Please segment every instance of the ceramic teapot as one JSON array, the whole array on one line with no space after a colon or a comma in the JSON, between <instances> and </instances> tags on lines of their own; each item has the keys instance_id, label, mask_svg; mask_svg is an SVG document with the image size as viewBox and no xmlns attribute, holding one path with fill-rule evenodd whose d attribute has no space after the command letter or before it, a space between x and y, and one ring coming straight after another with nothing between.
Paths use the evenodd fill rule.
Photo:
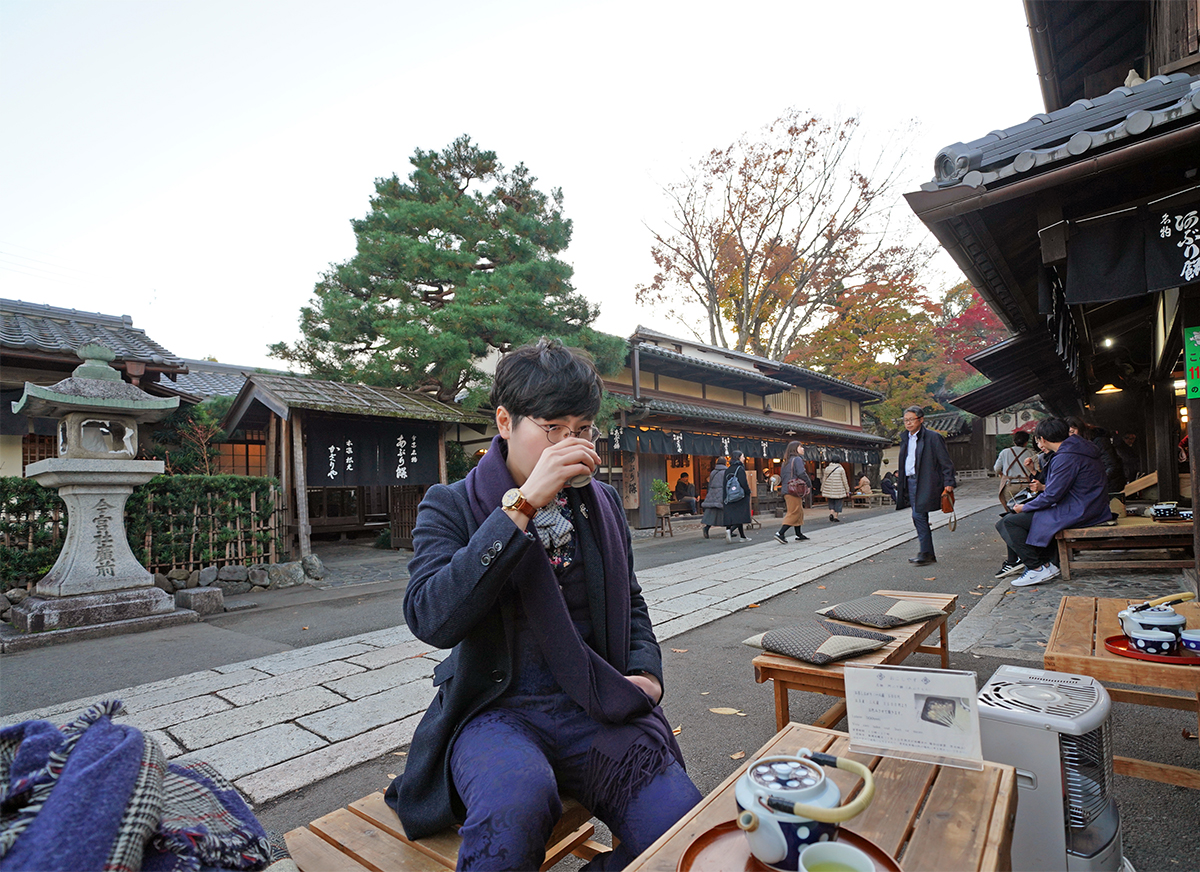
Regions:
<instances>
[{"instance_id":1,"label":"ceramic teapot","mask_svg":"<svg viewBox=\"0 0 1200 872\"><path fill-rule=\"evenodd\" d=\"M861 813L870 804L874 791L874 779L869 769L854 761L812 751L802 747L795 756L769 756L753 762L735 784L735 797L738 808L737 824L746 834L751 852L759 861L781 872L798 872L800 851L809 844L834 839L839 824ZM861 777L865 783L853 801L841 806L841 791L824 773L822 766L843 769Z\"/></svg>"}]
</instances>

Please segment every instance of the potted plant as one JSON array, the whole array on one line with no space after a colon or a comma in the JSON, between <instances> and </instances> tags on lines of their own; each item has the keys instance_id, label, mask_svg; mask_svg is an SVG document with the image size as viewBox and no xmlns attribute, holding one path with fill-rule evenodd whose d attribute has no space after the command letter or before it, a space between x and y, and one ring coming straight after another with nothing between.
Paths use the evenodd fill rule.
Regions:
<instances>
[{"instance_id":1,"label":"potted plant","mask_svg":"<svg viewBox=\"0 0 1200 872\"><path fill-rule=\"evenodd\" d=\"M652 481L651 494L657 516L665 516L669 514L670 508L670 504L673 499L673 494L667 482L660 479L655 479Z\"/></svg>"}]
</instances>

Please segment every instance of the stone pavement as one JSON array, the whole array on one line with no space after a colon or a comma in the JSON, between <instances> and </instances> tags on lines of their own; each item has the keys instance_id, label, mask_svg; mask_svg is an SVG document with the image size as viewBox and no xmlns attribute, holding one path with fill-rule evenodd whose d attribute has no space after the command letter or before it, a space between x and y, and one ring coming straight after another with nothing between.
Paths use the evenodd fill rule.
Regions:
<instances>
[{"instance_id":1,"label":"stone pavement","mask_svg":"<svg viewBox=\"0 0 1200 872\"><path fill-rule=\"evenodd\" d=\"M434 666L446 654L415 639L405 626L397 626L34 710L2 717L4 724L39 717L62 723L95 701L117 698L126 702L127 720L158 740L169 759L204 759L226 775L257 805L404 747L432 696L430 680ZM727 546L711 555L638 571L638 575L660 642L815 580L916 537L908 512L891 511L824 528L817 547ZM373 573L396 571L396 554L365 555L361 549L326 561L335 567L328 584L371 580ZM960 517L996 507L990 483L970 483L959 491L957 510ZM935 529L946 525L946 515L930 516Z\"/></svg>"}]
</instances>

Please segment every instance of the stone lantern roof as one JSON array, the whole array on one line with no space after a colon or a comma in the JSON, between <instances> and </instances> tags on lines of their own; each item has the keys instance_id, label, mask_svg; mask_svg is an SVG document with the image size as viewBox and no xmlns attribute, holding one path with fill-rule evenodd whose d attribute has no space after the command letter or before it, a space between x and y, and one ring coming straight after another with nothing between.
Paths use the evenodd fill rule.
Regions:
<instances>
[{"instance_id":1,"label":"stone lantern roof","mask_svg":"<svg viewBox=\"0 0 1200 872\"><path fill-rule=\"evenodd\" d=\"M15 413L36 417L60 418L71 412L115 412L124 414L144 422L159 421L177 408L179 403L178 397L162 399L153 397L139 388L123 381L119 372L108 365L115 357L114 352L105 346L93 343L82 346L77 352L84 362L67 378L49 387L41 387L27 382L21 399L11 404Z\"/></svg>"}]
</instances>

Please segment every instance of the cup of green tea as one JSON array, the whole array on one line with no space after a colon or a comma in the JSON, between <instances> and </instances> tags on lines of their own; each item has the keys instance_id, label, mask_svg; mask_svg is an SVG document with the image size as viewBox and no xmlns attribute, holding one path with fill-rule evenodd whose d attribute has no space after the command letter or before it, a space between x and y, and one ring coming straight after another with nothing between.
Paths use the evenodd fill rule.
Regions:
<instances>
[{"instance_id":1,"label":"cup of green tea","mask_svg":"<svg viewBox=\"0 0 1200 872\"><path fill-rule=\"evenodd\" d=\"M813 843L802 850L799 856L799 872L875 872L875 865L869 855L854 846L845 843L833 841Z\"/></svg>"}]
</instances>

